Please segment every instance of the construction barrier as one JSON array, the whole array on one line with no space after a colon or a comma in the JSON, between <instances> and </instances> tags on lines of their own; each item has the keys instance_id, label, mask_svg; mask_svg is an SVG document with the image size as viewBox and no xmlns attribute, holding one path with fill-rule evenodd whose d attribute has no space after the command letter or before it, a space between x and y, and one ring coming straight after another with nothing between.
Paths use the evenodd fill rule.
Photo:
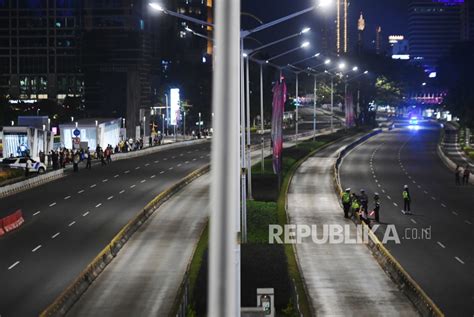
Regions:
<instances>
[{"instance_id":1,"label":"construction barrier","mask_svg":"<svg viewBox=\"0 0 474 317\"><path fill-rule=\"evenodd\" d=\"M12 214L1 219L0 220L0 236L15 229L19 227L24 223L24 219L21 210L17 210Z\"/></svg>"}]
</instances>

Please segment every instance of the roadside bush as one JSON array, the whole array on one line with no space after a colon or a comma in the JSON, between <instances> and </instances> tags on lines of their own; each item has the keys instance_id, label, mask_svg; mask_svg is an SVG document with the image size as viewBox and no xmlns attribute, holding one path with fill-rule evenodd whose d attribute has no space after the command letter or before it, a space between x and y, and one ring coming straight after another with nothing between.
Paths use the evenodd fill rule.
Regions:
<instances>
[{"instance_id":1,"label":"roadside bush","mask_svg":"<svg viewBox=\"0 0 474 317\"><path fill-rule=\"evenodd\" d=\"M0 182L1 182L15 178L20 177L25 173L23 170L19 169L3 169L5 170L0 170Z\"/></svg>"},{"instance_id":2,"label":"roadside bush","mask_svg":"<svg viewBox=\"0 0 474 317\"><path fill-rule=\"evenodd\" d=\"M270 224L278 224L277 204L273 202L247 201L247 213L248 233L247 235L248 239L248 243L253 243L268 244L268 229Z\"/></svg>"}]
</instances>

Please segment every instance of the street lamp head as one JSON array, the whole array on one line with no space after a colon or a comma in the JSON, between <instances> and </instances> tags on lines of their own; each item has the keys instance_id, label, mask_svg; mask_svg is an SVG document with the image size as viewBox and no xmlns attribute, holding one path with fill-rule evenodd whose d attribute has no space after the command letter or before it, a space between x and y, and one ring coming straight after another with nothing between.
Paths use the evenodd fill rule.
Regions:
<instances>
[{"instance_id":1,"label":"street lamp head","mask_svg":"<svg viewBox=\"0 0 474 317\"><path fill-rule=\"evenodd\" d=\"M363 72L365 73L363 74L368 74L370 72L367 70Z\"/></svg>"},{"instance_id":2,"label":"street lamp head","mask_svg":"<svg viewBox=\"0 0 474 317\"><path fill-rule=\"evenodd\" d=\"M341 62L338 66L340 70L344 70L346 68L346 64L343 62Z\"/></svg>"},{"instance_id":3,"label":"street lamp head","mask_svg":"<svg viewBox=\"0 0 474 317\"><path fill-rule=\"evenodd\" d=\"M301 48L305 48L310 46L310 43L307 41L301 44Z\"/></svg>"},{"instance_id":4,"label":"street lamp head","mask_svg":"<svg viewBox=\"0 0 474 317\"><path fill-rule=\"evenodd\" d=\"M318 53L315 54L314 57L319 57L320 55L319 51Z\"/></svg>"},{"instance_id":5,"label":"street lamp head","mask_svg":"<svg viewBox=\"0 0 474 317\"><path fill-rule=\"evenodd\" d=\"M164 10L164 8L160 5L156 3L149 3L149 6L153 9L157 11L163 12Z\"/></svg>"},{"instance_id":6,"label":"street lamp head","mask_svg":"<svg viewBox=\"0 0 474 317\"><path fill-rule=\"evenodd\" d=\"M267 60L264 62L268 64L270 62Z\"/></svg>"},{"instance_id":7,"label":"street lamp head","mask_svg":"<svg viewBox=\"0 0 474 317\"><path fill-rule=\"evenodd\" d=\"M185 30L188 32L193 33L193 30L187 26L186 25Z\"/></svg>"},{"instance_id":8,"label":"street lamp head","mask_svg":"<svg viewBox=\"0 0 474 317\"><path fill-rule=\"evenodd\" d=\"M242 55L244 58L248 57L248 54L247 53L243 53Z\"/></svg>"},{"instance_id":9,"label":"street lamp head","mask_svg":"<svg viewBox=\"0 0 474 317\"><path fill-rule=\"evenodd\" d=\"M352 71L357 72L358 71L358 67L356 66L355 65L352 69Z\"/></svg>"},{"instance_id":10,"label":"street lamp head","mask_svg":"<svg viewBox=\"0 0 474 317\"><path fill-rule=\"evenodd\" d=\"M301 34L303 34L308 32L312 29L308 27L306 27L302 29Z\"/></svg>"},{"instance_id":11,"label":"street lamp head","mask_svg":"<svg viewBox=\"0 0 474 317\"><path fill-rule=\"evenodd\" d=\"M329 65L331 62L331 60L330 59L326 59L324 63L325 65Z\"/></svg>"},{"instance_id":12,"label":"street lamp head","mask_svg":"<svg viewBox=\"0 0 474 317\"><path fill-rule=\"evenodd\" d=\"M325 8L332 4L334 2L331 0L319 0L318 7L322 7Z\"/></svg>"},{"instance_id":13,"label":"street lamp head","mask_svg":"<svg viewBox=\"0 0 474 317\"><path fill-rule=\"evenodd\" d=\"M427 84L428 83L424 82L423 81L422 86L426 86Z\"/></svg>"}]
</instances>

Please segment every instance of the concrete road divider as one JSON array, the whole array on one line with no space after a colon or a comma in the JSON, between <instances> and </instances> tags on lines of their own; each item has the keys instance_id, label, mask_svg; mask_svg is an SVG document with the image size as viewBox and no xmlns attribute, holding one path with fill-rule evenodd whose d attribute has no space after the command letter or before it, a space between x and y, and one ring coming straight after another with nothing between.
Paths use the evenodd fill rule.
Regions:
<instances>
[{"instance_id":1,"label":"concrete road divider","mask_svg":"<svg viewBox=\"0 0 474 317\"><path fill-rule=\"evenodd\" d=\"M364 222L362 221L363 231L367 233L369 238L368 247L371 251L373 255L383 269L398 286L414 305L422 316L445 316L439 308L400 264L385 247L378 238ZM333 179L336 192L340 197L343 192L340 181L339 172L340 165L344 156L354 148L375 135L379 134L381 130L375 130L357 140L349 145L340 152L333 169ZM342 216L342 205L341 207L341 218Z\"/></svg>"},{"instance_id":2,"label":"concrete road divider","mask_svg":"<svg viewBox=\"0 0 474 317\"><path fill-rule=\"evenodd\" d=\"M105 268L113 259L132 235L153 213L158 207L185 186L197 178L206 173L210 170L210 165L207 165L191 173L161 193L149 203L131 220L123 227L111 241L95 258L79 275L40 315L41 317L58 316L64 316L67 312Z\"/></svg>"},{"instance_id":3,"label":"concrete road divider","mask_svg":"<svg viewBox=\"0 0 474 317\"><path fill-rule=\"evenodd\" d=\"M21 210L18 210L13 213L12 214L1 219L0 220L0 236L13 230L19 227L24 223L24 219Z\"/></svg>"},{"instance_id":4,"label":"concrete road divider","mask_svg":"<svg viewBox=\"0 0 474 317\"><path fill-rule=\"evenodd\" d=\"M7 186L0 187L0 199L29 189L43 184L59 178L64 176L64 172L63 169L58 170L39 175Z\"/></svg>"}]
</instances>

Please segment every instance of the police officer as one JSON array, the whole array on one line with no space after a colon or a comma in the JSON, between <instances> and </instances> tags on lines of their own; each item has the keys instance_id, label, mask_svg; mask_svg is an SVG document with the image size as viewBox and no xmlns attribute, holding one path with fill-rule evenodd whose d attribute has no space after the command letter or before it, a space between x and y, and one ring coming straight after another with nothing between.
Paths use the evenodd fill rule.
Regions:
<instances>
[{"instance_id":1,"label":"police officer","mask_svg":"<svg viewBox=\"0 0 474 317\"><path fill-rule=\"evenodd\" d=\"M360 204L357 196L354 192L352 195L351 202L351 211L352 215L356 215L360 210Z\"/></svg>"},{"instance_id":2,"label":"police officer","mask_svg":"<svg viewBox=\"0 0 474 317\"><path fill-rule=\"evenodd\" d=\"M410 209L411 198L410 195L408 185L404 185L404 189L402 193L402 195L404 202L404 207L403 212L406 213L410 213L411 210Z\"/></svg>"},{"instance_id":3,"label":"police officer","mask_svg":"<svg viewBox=\"0 0 474 317\"><path fill-rule=\"evenodd\" d=\"M344 213L344 217L347 218L349 218L349 213L351 205L351 201L350 188L347 188L343 194L342 195L342 201Z\"/></svg>"},{"instance_id":4,"label":"police officer","mask_svg":"<svg viewBox=\"0 0 474 317\"><path fill-rule=\"evenodd\" d=\"M368 198L367 194L366 194L364 189L361 189L360 192L360 203L364 213L367 213L368 209Z\"/></svg>"},{"instance_id":5,"label":"police officer","mask_svg":"<svg viewBox=\"0 0 474 317\"><path fill-rule=\"evenodd\" d=\"M374 196L374 218L376 222L379 222L379 218L380 202L379 194L377 193L375 193Z\"/></svg>"}]
</instances>

